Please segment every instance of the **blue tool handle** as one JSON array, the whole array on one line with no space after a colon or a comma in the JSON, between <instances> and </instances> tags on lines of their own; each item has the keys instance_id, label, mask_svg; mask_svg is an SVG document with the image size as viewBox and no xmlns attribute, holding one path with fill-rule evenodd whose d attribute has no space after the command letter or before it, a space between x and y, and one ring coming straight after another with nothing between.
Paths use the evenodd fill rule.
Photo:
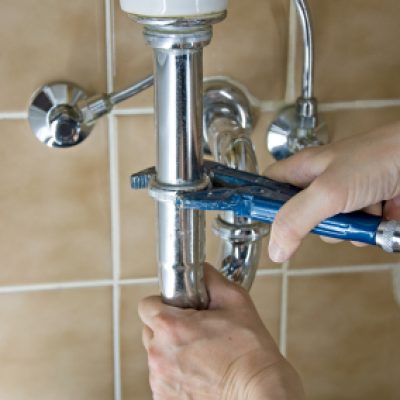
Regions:
<instances>
[{"instance_id":1,"label":"blue tool handle","mask_svg":"<svg viewBox=\"0 0 400 400\"><path fill-rule=\"evenodd\" d=\"M360 211L346 214L340 214L324 220L311 231L314 233L323 236L350 241L355 241L372 245L376 245L376 236L378 228L382 221L380 217L374 216ZM253 196L251 202L245 201L244 204L248 206L238 208L235 212L239 211L239 214L266 223L272 223L279 209L283 206L284 202L277 200L272 200L257 196Z\"/></svg>"},{"instance_id":2,"label":"blue tool handle","mask_svg":"<svg viewBox=\"0 0 400 400\"><path fill-rule=\"evenodd\" d=\"M246 187L233 190L224 188L215 188L207 191L190 193L186 193L178 197L178 205L191 209L225 211L231 211L240 216L266 223L272 224L279 210L291 196L286 194L280 195L273 191L260 187ZM319 235L343 240L360 242L373 245L377 244L377 234L379 226L382 224L382 218L359 211L346 214L339 214L324 220L313 229L312 232Z\"/></svg>"}]
</instances>

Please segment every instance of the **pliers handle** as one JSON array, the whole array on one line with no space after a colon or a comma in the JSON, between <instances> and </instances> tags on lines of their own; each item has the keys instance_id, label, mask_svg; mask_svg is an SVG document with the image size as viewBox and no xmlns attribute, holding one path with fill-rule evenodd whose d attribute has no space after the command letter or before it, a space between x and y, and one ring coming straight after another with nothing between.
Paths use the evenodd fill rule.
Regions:
<instances>
[{"instance_id":1,"label":"pliers handle","mask_svg":"<svg viewBox=\"0 0 400 400\"><path fill-rule=\"evenodd\" d=\"M284 183L280 183L265 177L254 174L233 169L212 161L205 161L204 172L210 177L211 187L205 190L194 192L186 192L178 193L176 200L178 206L184 208L204 210L231 211L240 216L254 219L266 223L271 224L280 208L290 199L303 189ZM313 233L323 236L351 241L355 241L373 245L378 245L388 252L400 252L400 223L396 221L385 221L380 217L374 216L361 211L344 214L339 214L324 220L313 229Z\"/></svg>"}]
</instances>

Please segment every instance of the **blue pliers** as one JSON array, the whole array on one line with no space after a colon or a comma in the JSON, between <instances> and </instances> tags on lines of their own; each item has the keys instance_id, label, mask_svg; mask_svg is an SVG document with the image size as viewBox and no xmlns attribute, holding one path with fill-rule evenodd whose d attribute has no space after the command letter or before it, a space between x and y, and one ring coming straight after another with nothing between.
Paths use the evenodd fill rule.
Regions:
<instances>
[{"instance_id":1,"label":"blue pliers","mask_svg":"<svg viewBox=\"0 0 400 400\"><path fill-rule=\"evenodd\" d=\"M176 203L178 207L200 210L231 211L239 216L253 219L268 224L272 224L279 209L290 199L301 191L302 189L289 184L277 182L266 177L233 169L212 161L204 161L204 173L210 178L210 186L204 190L193 192L178 192L176 196ZM313 229L312 233L323 236L350 241L355 241L382 247L386 252L400 252L400 223L396 221L385 221L380 217L371 215L361 211L336 215L323 221ZM155 169L148 169L132 176L132 188L141 188L147 186L149 176L155 173Z\"/></svg>"}]
</instances>

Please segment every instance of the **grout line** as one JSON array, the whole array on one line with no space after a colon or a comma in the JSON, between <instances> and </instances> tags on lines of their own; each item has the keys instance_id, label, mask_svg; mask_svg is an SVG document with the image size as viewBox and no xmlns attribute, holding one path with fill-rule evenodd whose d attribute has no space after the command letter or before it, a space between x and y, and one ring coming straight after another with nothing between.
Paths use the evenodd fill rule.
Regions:
<instances>
[{"instance_id":1,"label":"grout line","mask_svg":"<svg viewBox=\"0 0 400 400\"><path fill-rule=\"evenodd\" d=\"M133 108L119 109L112 110L112 114L116 116L132 116L149 115L153 115L154 113L154 107L137 107Z\"/></svg>"},{"instance_id":2,"label":"grout line","mask_svg":"<svg viewBox=\"0 0 400 400\"><path fill-rule=\"evenodd\" d=\"M113 280L95 280L52 283L45 283L20 285L0 286L0 294L8 294L30 292L66 290L88 288L112 287L116 284L118 286L134 286L158 284L158 277L146 277L144 278L137 278ZM333 274L364 273L373 272L392 271L396 272L400 271L400 263L394 263L392 264L379 264L352 266L298 269L288 269L286 273L289 277L302 277L328 275ZM283 269L265 269L257 271L257 276L274 276L285 275Z\"/></svg>"},{"instance_id":3,"label":"grout line","mask_svg":"<svg viewBox=\"0 0 400 400\"><path fill-rule=\"evenodd\" d=\"M266 113L271 112L276 113L276 112L287 104L283 101L263 101L259 102L259 108L262 113Z\"/></svg>"},{"instance_id":4,"label":"grout line","mask_svg":"<svg viewBox=\"0 0 400 400\"><path fill-rule=\"evenodd\" d=\"M18 285L6 286L0 287L0 294L10 294L35 292L54 291L74 289L98 288L105 287L110 287L114 284L112 280L97 280L93 281L88 281L66 282L59 283L37 284Z\"/></svg>"},{"instance_id":5,"label":"grout line","mask_svg":"<svg viewBox=\"0 0 400 400\"><path fill-rule=\"evenodd\" d=\"M379 109L393 107L400 107L400 99L383 99L381 100L362 100L348 101L327 103L323 103L319 105L320 112L329 112L345 110L370 109Z\"/></svg>"},{"instance_id":6,"label":"grout line","mask_svg":"<svg viewBox=\"0 0 400 400\"><path fill-rule=\"evenodd\" d=\"M0 294L9 294L28 293L50 291L72 290L76 289L97 288L120 286L138 286L158 283L158 277L150 277L148 278L127 279L117 280L106 280L80 281L52 283L17 285L4 286L0 287Z\"/></svg>"},{"instance_id":7,"label":"grout line","mask_svg":"<svg viewBox=\"0 0 400 400\"><path fill-rule=\"evenodd\" d=\"M109 142L109 168L110 190L111 215L112 257L112 264L113 280L118 284L120 277L120 228L119 185L118 145L117 124L117 120L112 116L108 114Z\"/></svg>"},{"instance_id":8,"label":"grout line","mask_svg":"<svg viewBox=\"0 0 400 400\"><path fill-rule=\"evenodd\" d=\"M285 357L287 356L287 333L288 327L287 329L288 317L288 297L289 293L288 282L288 276L289 262L287 262L282 265L282 274L283 272L282 278L281 299L280 322L279 346L281 354Z\"/></svg>"},{"instance_id":9,"label":"grout line","mask_svg":"<svg viewBox=\"0 0 400 400\"><path fill-rule=\"evenodd\" d=\"M122 385L121 362L121 308L121 287L114 282L113 289L113 351L114 373L114 400L122 400Z\"/></svg>"},{"instance_id":10,"label":"grout line","mask_svg":"<svg viewBox=\"0 0 400 400\"><path fill-rule=\"evenodd\" d=\"M113 288L113 339L114 361L114 400L122 400L121 367L121 356L120 333L121 322L120 319L121 308L120 301L120 272L121 268L120 249L121 244L120 231L119 184L118 157L118 146L117 121L114 116L108 114L109 140L109 168L110 190L111 224L112 260Z\"/></svg>"},{"instance_id":11,"label":"grout line","mask_svg":"<svg viewBox=\"0 0 400 400\"><path fill-rule=\"evenodd\" d=\"M28 113L26 112L21 112L15 111L17 112L0 112L0 120L24 120L28 118Z\"/></svg>"},{"instance_id":12,"label":"grout line","mask_svg":"<svg viewBox=\"0 0 400 400\"><path fill-rule=\"evenodd\" d=\"M113 115L109 114L107 117L108 129L109 151L109 176L110 198L111 228L112 262L113 287L112 304L113 334L113 352L114 374L114 400L122 400L121 363L121 332L121 289L119 284L121 264L120 255L120 218L119 195L119 172L117 122ZM107 86L107 90L110 94L114 89L114 40L115 36L114 27L114 0L105 0L106 62Z\"/></svg>"},{"instance_id":13,"label":"grout line","mask_svg":"<svg viewBox=\"0 0 400 400\"><path fill-rule=\"evenodd\" d=\"M324 103L319 103L319 110L322 112L330 112L352 110L375 109L381 109L393 107L400 107L400 99L371 99L369 100L360 100ZM154 115L154 107L133 107L131 108L119 108L112 111L111 115L119 117L122 116L137 116ZM290 103L290 101L263 101L255 100L261 112L275 112L284 106ZM28 117L28 113L21 111L16 111L14 112L0 112L0 120L26 120ZM112 84L107 83L108 91L111 91Z\"/></svg>"},{"instance_id":14,"label":"grout line","mask_svg":"<svg viewBox=\"0 0 400 400\"><path fill-rule=\"evenodd\" d=\"M398 269L394 269L392 270L393 290L393 294L394 298L399 306L400 306L400 268Z\"/></svg>"},{"instance_id":15,"label":"grout line","mask_svg":"<svg viewBox=\"0 0 400 400\"><path fill-rule=\"evenodd\" d=\"M397 264L376 264L370 265L348 266L325 267L321 268L295 269L288 270L288 276L293 277L304 277L317 276L339 274L365 273L372 272L378 272L383 271L396 270L400 269L400 264L396 263Z\"/></svg>"},{"instance_id":16,"label":"grout line","mask_svg":"<svg viewBox=\"0 0 400 400\"><path fill-rule=\"evenodd\" d=\"M279 276L283 274L283 272L282 268L273 268L268 269L261 269L257 270L256 275L257 277L274 276Z\"/></svg>"},{"instance_id":17,"label":"grout line","mask_svg":"<svg viewBox=\"0 0 400 400\"><path fill-rule=\"evenodd\" d=\"M296 67L297 45L297 12L295 6L294 1L290 1L289 16L288 48L287 60L286 83L285 99L286 103L292 103L296 98Z\"/></svg>"},{"instance_id":18,"label":"grout line","mask_svg":"<svg viewBox=\"0 0 400 400\"><path fill-rule=\"evenodd\" d=\"M119 283L122 286L130 286L147 285L158 284L159 280L157 277L150 277L148 278L140 278L128 279L120 280Z\"/></svg>"},{"instance_id":19,"label":"grout line","mask_svg":"<svg viewBox=\"0 0 400 400\"><path fill-rule=\"evenodd\" d=\"M113 80L114 74L114 15L113 11L114 7L114 0L105 0L105 26L106 38L105 36L106 44L106 71L107 89L108 94L114 91L114 84Z\"/></svg>"}]
</instances>

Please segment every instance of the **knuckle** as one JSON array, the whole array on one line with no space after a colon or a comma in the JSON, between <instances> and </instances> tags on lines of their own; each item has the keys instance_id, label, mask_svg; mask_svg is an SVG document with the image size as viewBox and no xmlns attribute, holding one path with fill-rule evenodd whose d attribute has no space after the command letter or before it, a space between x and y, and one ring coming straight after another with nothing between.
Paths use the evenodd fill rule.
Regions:
<instances>
[{"instance_id":1,"label":"knuckle","mask_svg":"<svg viewBox=\"0 0 400 400\"><path fill-rule=\"evenodd\" d=\"M316 196L316 198L320 199L320 203L322 207L326 207L332 214L340 212L344 210L347 200L347 193L343 186L344 185L338 185L334 180L330 179L321 179L314 180L309 189L312 196Z\"/></svg>"},{"instance_id":2,"label":"knuckle","mask_svg":"<svg viewBox=\"0 0 400 400\"><path fill-rule=\"evenodd\" d=\"M166 364L163 356L161 352L152 346L150 346L148 350L148 362L149 368L151 372L151 376L158 376L163 373L164 370L165 372L165 364Z\"/></svg>"},{"instance_id":3,"label":"knuckle","mask_svg":"<svg viewBox=\"0 0 400 400\"><path fill-rule=\"evenodd\" d=\"M302 236L297 227L294 223L290 223L291 218L282 213L278 213L274 221L273 227L274 235L278 241L283 241L287 240L291 242L296 242L300 240Z\"/></svg>"},{"instance_id":4,"label":"knuckle","mask_svg":"<svg viewBox=\"0 0 400 400\"><path fill-rule=\"evenodd\" d=\"M232 303L240 305L245 305L247 304L249 299L249 295L246 290L239 285L237 284L232 284L229 288L225 289L228 291L227 294Z\"/></svg>"},{"instance_id":5,"label":"knuckle","mask_svg":"<svg viewBox=\"0 0 400 400\"><path fill-rule=\"evenodd\" d=\"M162 332L162 333L168 337L168 339L175 343L179 342L180 334L182 327L182 323L176 318L168 314L164 313L159 313L155 318L155 322L157 326Z\"/></svg>"}]
</instances>

